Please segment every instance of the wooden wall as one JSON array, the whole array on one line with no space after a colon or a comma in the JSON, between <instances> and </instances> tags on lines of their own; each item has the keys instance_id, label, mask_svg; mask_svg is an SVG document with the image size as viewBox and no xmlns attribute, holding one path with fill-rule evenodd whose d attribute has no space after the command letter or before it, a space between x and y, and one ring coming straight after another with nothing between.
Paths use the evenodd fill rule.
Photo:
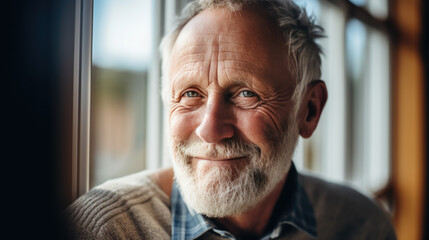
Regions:
<instances>
[{"instance_id":1,"label":"wooden wall","mask_svg":"<svg viewBox=\"0 0 429 240\"><path fill-rule=\"evenodd\" d=\"M425 118L424 114L425 100L421 44L422 22L421 10L422 0L395 0L390 2L394 33L394 44L392 49L393 57L392 62L393 90L393 130L393 181L395 192L395 216L394 221L397 233L398 239L422 239L423 227L425 171Z\"/></svg>"}]
</instances>

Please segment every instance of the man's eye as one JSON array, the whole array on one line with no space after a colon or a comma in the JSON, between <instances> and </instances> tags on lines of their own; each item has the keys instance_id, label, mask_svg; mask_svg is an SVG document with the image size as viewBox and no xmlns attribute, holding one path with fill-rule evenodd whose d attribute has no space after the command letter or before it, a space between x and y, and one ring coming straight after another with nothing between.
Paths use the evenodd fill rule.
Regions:
<instances>
[{"instance_id":1,"label":"man's eye","mask_svg":"<svg viewBox=\"0 0 429 240\"><path fill-rule=\"evenodd\" d=\"M256 95L256 94L250 91L244 90L246 91L241 91L239 94L240 97L255 97Z\"/></svg>"},{"instance_id":2,"label":"man's eye","mask_svg":"<svg viewBox=\"0 0 429 240\"><path fill-rule=\"evenodd\" d=\"M184 96L185 94L185 96L190 98L199 97L200 95L198 92L194 91L189 91L185 92Z\"/></svg>"}]
</instances>

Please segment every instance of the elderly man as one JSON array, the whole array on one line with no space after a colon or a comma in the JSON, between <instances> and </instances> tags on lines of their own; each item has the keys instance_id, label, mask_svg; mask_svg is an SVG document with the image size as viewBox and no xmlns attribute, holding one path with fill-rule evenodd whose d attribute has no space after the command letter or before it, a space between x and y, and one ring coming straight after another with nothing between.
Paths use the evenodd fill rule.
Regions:
<instances>
[{"instance_id":1,"label":"elderly man","mask_svg":"<svg viewBox=\"0 0 429 240\"><path fill-rule=\"evenodd\" d=\"M297 173L291 158L299 135L309 138L315 129L327 98L327 91L324 82L320 80L321 51L315 40L323 35L321 29L298 7L290 1L203 0L189 4L177 26L162 42L164 79L163 98L170 111L169 126L171 153L173 168L152 172L143 172L105 183L78 199L69 209L77 236L83 238L118 239L354 239L395 239L395 234L388 218L372 201L351 189Z\"/></svg>"}]
</instances>

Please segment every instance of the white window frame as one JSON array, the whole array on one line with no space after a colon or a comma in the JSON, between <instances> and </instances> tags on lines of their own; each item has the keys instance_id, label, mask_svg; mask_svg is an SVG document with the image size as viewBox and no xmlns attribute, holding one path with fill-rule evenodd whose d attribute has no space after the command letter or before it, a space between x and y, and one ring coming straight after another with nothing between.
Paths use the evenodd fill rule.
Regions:
<instances>
[{"instance_id":1,"label":"white window frame","mask_svg":"<svg viewBox=\"0 0 429 240\"><path fill-rule=\"evenodd\" d=\"M75 199L89 190L89 186L90 134L90 117L91 85L92 49L92 24L93 4L93 0L76 0L75 11L75 28L74 51L73 93L73 116L72 139L72 199Z\"/></svg>"},{"instance_id":2,"label":"white window frame","mask_svg":"<svg viewBox=\"0 0 429 240\"><path fill-rule=\"evenodd\" d=\"M146 120L146 153L145 168L151 170L159 168L162 166L163 148L163 108L161 96L161 57L158 48L159 43L164 33L164 26L165 0L152 0L154 14L153 41L154 45L152 51L152 61L149 70L147 90L147 103L148 101Z\"/></svg>"}]
</instances>

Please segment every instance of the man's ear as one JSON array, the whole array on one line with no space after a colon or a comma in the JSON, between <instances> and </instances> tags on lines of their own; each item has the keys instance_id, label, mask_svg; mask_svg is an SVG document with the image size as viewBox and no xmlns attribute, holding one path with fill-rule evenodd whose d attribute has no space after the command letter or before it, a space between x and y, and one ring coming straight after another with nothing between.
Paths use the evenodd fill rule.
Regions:
<instances>
[{"instance_id":1,"label":"man's ear","mask_svg":"<svg viewBox=\"0 0 429 240\"><path fill-rule=\"evenodd\" d=\"M328 97L327 89L325 83L321 80L318 80L311 82L302 100L301 107L300 129L299 130L300 135L305 138L309 138L315 130Z\"/></svg>"}]
</instances>

